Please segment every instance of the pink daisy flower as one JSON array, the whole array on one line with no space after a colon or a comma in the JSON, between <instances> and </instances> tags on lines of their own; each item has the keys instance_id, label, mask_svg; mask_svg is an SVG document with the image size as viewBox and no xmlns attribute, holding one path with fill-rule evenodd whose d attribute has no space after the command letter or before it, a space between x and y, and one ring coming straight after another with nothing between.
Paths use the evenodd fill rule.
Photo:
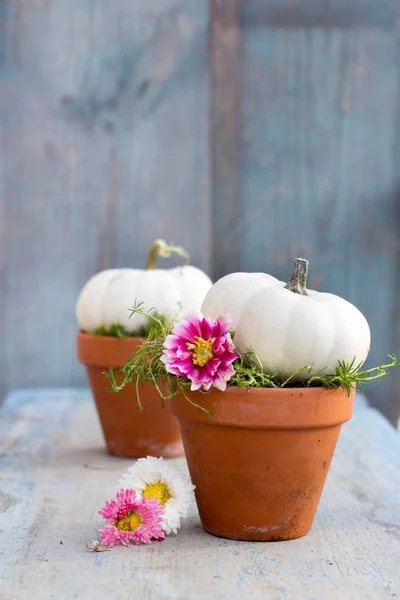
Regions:
<instances>
[{"instance_id":1,"label":"pink daisy flower","mask_svg":"<svg viewBox=\"0 0 400 600\"><path fill-rule=\"evenodd\" d=\"M163 508L157 499L153 498L148 500L144 497L138 498L134 489L122 489L116 494L116 498L105 502L104 506L99 512L109 524L100 530L100 540L102 544L112 547L120 543L128 547L131 543L149 543L154 539L159 540L164 539L165 534L161 526L163 519Z\"/></svg>"},{"instance_id":2,"label":"pink daisy flower","mask_svg":"<svg viewBox=\"0 0 400 600\"><path fill-rule=\"evenodd\" d=\"M190 390L197 390L201 389L207 391L213 386L225 392L227 382L235 372L232 363L239 356L235 353L230 333L231 321L229 315L221 315L213 322L199 313L188 314L186 318L175 324L171 334L167 336L164 345L164 352L161 358L168 372L181 377L186 377L192 382Z\"/></svg>"}]
</instances>

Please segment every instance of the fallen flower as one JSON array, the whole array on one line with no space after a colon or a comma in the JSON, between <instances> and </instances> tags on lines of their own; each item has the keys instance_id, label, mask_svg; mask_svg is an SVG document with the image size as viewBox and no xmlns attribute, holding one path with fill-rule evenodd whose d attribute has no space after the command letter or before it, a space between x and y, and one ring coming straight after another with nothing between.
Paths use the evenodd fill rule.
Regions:
<instances>
[{"instance_id":1,"label":"fallen flower","mask_svg":"<svg viewBox=\"0 0 400 600\"><path fill-rule=\"evenodd\" d=\"M182 518L187 516L188 509L194 501L193 491L194 487L186 473L174 463L167 462L160 458L148 456L137 460L119 480L119 485L135 490L138 495L148 500L155 499L159 502L163 510L163 519L161 525L165 534L176 533L180 527Z\"/></svg>"},{"instance_id":2,"label":"fallen flower","mask_svg":"<svg viewBox=\"0 0 400 600\"><path fill-rule=\"evenodd\" d=\"M163 539L165 535L161 525L163 518L163 508L159 501L155 498L138 497L134 489L123 489L116 493L116 498L105 502L104 506L99 512L105 519L108 523L103 529L99 530L101 543L110 547L120 543L128 547L132 543L149 543L154 539L158 540Z\"/></svg>"}]
</instances>

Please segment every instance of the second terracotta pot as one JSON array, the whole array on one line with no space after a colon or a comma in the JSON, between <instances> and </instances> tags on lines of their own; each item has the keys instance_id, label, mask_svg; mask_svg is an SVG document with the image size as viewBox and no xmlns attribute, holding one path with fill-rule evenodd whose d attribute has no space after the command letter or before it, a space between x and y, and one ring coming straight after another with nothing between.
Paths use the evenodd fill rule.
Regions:
<instances>
[{"instance_id":1,"label":"second terracotta pot","mask_svg":"<svg viewBox=\"0 0 400 600\"><path fill-rule=\"evenodd\" d=\"M329 390L317 388L249 389L229 387L225 393L214 389L208 394L194 393L192 397L195 402L212 411L214 416L209 416L182 398L172 399L172 408L180 422L185 451L192 480L196 487L195 494L201 520L205 530L218 536L251 541L272 541L293 539L307 534L313 522L342 424L352 416L354 391L349 395L343 389Z\"/></svg>"},{"instance_id":2,"label":"second terracotta pot","mask_svg":"<svg viewBox=\"0 0 400 600\"><path fill-rule=\"evenodd\" d=\"M77 332L77 346L78 358L85 366L109 454L125 457L137 458L149 455L157 457L177 457L184 453L178 422L171 412L162 406L161 399L155 388L149 383L140 388L140 395L144 409L141 413L137 402L135 385L129 384L119 393L111 393L109 383L103 372L112 367L122 367L126 361L132 357L143 340L142 338L119 338L104 336L98 336Z\"/></svg>"}]
</instances>

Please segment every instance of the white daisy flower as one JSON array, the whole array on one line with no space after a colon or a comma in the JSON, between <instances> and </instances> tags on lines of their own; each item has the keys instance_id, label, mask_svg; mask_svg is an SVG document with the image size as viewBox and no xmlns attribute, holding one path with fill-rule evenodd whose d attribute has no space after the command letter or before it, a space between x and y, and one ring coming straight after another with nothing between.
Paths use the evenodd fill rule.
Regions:
<instances>
[{"instance_id":1,"label":"white daisy flower","mask_svg":"<svg viewBox=\"0 0 400 600\"><path fill-rule=\"evenodd\" d=\"M150 499L155 496L164 508L164 518L162 527L166 534L176 533L180 527L182 518L187 516L188 509L194 500L193 491L194 487L189 478L182 469L175 464L169 462L165 462L163 458L149 457L137 460L119 480L119 488L132 489L139 495Z\"/></svg>"}]
</instances>

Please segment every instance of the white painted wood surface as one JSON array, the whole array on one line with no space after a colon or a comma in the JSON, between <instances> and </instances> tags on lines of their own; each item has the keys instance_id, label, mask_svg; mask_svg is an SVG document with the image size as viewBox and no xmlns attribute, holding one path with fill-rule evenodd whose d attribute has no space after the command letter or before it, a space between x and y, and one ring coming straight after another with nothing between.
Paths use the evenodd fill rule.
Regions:
<instances>
[{"instance_id":1,"label":"white painted wood surface","mask_svg":"<svg viewBox=\"0 0 400 600\"><path fill-rule=\"evenodd\" d=\"M20 390L10 394L1 413L0 474L0 600L50 599L175 600L266 600L374 600L400 596L400 436L379 414L359 401L354 418L344 427L313 529L305 539L278 543L244 543L215 538L203 532L195 510L178 535L148 546L127 548L119 547L110 552L90 554L84 546L93 539L102 522L97 513L104 500L113 495L118 477L131 461L108 456L105 452L93 405L88 390Z\"/></svg>"}]
</instances>

